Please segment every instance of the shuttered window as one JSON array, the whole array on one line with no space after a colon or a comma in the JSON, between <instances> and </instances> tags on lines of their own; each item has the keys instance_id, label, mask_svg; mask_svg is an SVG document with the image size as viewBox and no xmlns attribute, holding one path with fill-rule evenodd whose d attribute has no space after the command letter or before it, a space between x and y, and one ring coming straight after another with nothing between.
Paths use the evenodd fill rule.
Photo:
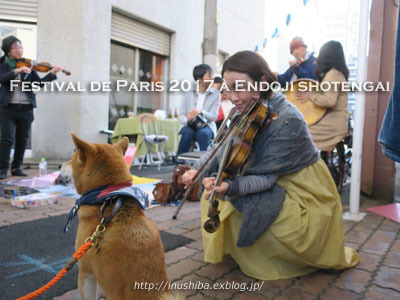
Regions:
<instances>
[{"instance_id":1,"label":"shuttered window","mask_svg":"<svg viewBox=\"0 0 400 300\"><path fill-rule=\"evenodd\" d=\"M111 39L134 46L155 53L166 56L169 56L170 52L170 34L167 32L160 29L125 16L114 11L112 14Z\"/></svg>"},{"instance_id":2,"label":"shuttered window","mask_svg":"<svg viewBox=\"0 0 400 300\"><path fill-rule=\"evenodd\" d=\"M15 21L20 21L37 22L38 6L38 0L0 0L0 19L10 20Z\"/></svg>"}]
</instances>

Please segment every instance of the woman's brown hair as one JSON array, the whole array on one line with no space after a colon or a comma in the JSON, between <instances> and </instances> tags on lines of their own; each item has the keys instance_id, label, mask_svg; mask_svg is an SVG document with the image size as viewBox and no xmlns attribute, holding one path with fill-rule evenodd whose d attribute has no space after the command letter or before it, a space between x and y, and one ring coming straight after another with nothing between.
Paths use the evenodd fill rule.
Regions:
<instances>
[{"instance_id":1,"label":"woman's brown hair","mask_svg":"<svg viewBox=\"0 0 400 300\"><path fill-rule=\"evenodd\" d=\"M235 54L226 60L223 66L222 71L222 77L226 71L230 71L247 74L250 78L256 82L268 82L269 86L276 81L276 79L264 58L258 54L252 51L240 51ZM264 99L268 99L272 92L272 88L260 92L260 97ZM261 79L265 76L265 80Z\"/></svg>"},{"instance_id":2,"label":"woman's brown hair","mask_svg":"<svg viewBox=\"0 0 400 300\"><path fill-rule=\"evenodd\" d=\"M324 44L321 48L317 59L317 63L315 71L316 76L319 82L321 82L327 73L333 68L334 68L341 72L348 81L349 71L347 67L344 53L343 48L340 42L332 40Z\"/></svg>"}]
</instances>

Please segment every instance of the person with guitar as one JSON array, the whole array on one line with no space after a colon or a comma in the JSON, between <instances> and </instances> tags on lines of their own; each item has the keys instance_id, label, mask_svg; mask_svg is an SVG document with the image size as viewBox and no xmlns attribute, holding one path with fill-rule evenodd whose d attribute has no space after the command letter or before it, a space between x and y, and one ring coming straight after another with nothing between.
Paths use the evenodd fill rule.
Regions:
<instances>
[{"instance_id":1,"label":"person with guitar","mask_svg":"<svg viewBox=\"0 0 400 300\"><path fill-rule=\"evenodd\" d=\"M341 269L354 266L358 263L359 257L356 251L344 245L344 238L341 201L327 167L321 159L308 131L307 126L301 113L281 94L276 94L269 90L243 89L242 87L256 86L262 82L271 84L276 80L267 63L259 54L251 51L241 51L230 57L223 65L222 74L228 88L226 92L240 114L232 119L231 126L232 130L220 141L222 152L217 147L209 151L188 171L182 177L183 182L189 186L195 183L197 179L202 183L201 216L204 227L202 234L206 263L221 263L225 254L231 255L245 275L262 280L273 280L294 277L313 272L319 268L332 269ZM236 155L231 157L238 145L247 151L247 156ZM250 142L247 138L256 123L260 127ZM235 169L228 169L236 159L240 162ZM264 109L267 114L258 115ZM218 201L213 201L215 194Z\"/></svg>"},{"instance_id":2,"label":"person with guitar","mask_svg":"<svg viewBox=\"0 0 400 300\"><path fill-rule=\"evenodd\" d=\"M349 134L348 121L348 92L342 90L340 83L345 83L348 79L349 71L346 64L342 45L337 41L329 41L321 47L317 61L315 73L319 83L331 87L328 89L320 89L320 91L315 91L297 92L296 96L299 101L305 102L310 101L319 107L326 108L326 112L319 121L309 126L309 130L313 140L319 150L322 151L321 156L324 156L324 152L332 150L339 142Z\"/></svg>"},{"instance_id":3,"label":"person with guitar","mask_svg":"<svg viewBox=\"0 0 400 300\"><path fill-rule=\"evenodd\" d=\"M26 83L37 82L51 81L57 78L56 74L63 69L59 66L53 65L51 70L47 75L42 78L34 71L27 66L17 67L18 61L23 59L23 47L21 41L14 36L8 36L2 40L2 44L1 48L5 54L0 58L0 179L6 179L9 166L11 147L15 141L14 157L11 166L11 174L14 176L27 176L20 168L22 163L31 125L34 118L33 110L36 106L36 95L31 91L23 91L21 86L11 89L10 84L11 80L20 80Z\"/></svg>"},{"instance_id":4,"label":"person with guitar","mask_svg":"<svg viewBox=\"0 0 400 300\"><path fill-rule=\"evenodd\" d=\"M307 46L301 37L294 37L290 44L290 53L296 58L289 61L289 67L283 74L273 73L277 78L279 83L282 88L286 88L286 84L297 79L303 78L316 79L314 70L316 66L315 61L316 59L313 54L307 51Z\"/></svg>"}]
</instances>

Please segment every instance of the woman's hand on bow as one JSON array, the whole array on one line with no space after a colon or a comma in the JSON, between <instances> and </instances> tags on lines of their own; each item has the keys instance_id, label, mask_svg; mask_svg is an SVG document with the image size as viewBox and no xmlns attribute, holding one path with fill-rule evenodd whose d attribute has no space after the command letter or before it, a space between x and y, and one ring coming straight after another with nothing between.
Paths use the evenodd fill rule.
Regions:
<instances>
[{"instance_id":1,"label":"woman's hand on bow","mask_svg":"<svg viewBox=\"0 0 400 300\"><path fill-rule=\"evenodd\" d=\"M211 194L213 191L214 190L217 195L217 197L224 195L228 190L229 188L229 184L223 180L220 186L215 186L216 182L216 178L214 177L206 177L208 178L204 178L202 182L203 185L206 190L205 199L207 200L209 199Z\"/></svg>"},{"instance_id":2,"label":"woman's hand on bow","mask_svg":"<svg viewBox=\"0 0 400 300\"><path fill-rule=\"evenodd\" d=\"M182 176L182 181L185 185L190 186L194 184L193 179L196 175L198 172L199 171L192 169L194 170L189 170L185 172Z\"/></svg>"}]
</instances>

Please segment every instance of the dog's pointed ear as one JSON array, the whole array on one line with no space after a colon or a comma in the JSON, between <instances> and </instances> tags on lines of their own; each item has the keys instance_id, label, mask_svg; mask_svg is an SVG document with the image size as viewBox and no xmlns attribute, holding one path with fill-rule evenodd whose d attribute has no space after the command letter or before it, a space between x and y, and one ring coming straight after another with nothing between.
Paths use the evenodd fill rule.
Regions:
<instances>
[{"instance_id":1,"label":"dog's pointed ear","mask_svg":"<svg viewBox=\"0 0 400 300\"><path fill-rule=\"evenodd\" d=\"M127 137L123 137L119 142L113 145L115 147L121 152L123 156L124 156L129 144L129 139Z\"/></svg>"},{"instance_id":2,"label":"dog's pointed ear","mask_svg":"<svg viewBox=\"0 0 400 300\"><path fill-rule=\"evenodd\" d=\"M75 145L77 153L78 153L80 161L85 162L86 160L87 155L88 157L89 152L93 150L93 146L90 144L81 139L73 132L71 132L72 139Z\"/></svg>"}]
</instances>

